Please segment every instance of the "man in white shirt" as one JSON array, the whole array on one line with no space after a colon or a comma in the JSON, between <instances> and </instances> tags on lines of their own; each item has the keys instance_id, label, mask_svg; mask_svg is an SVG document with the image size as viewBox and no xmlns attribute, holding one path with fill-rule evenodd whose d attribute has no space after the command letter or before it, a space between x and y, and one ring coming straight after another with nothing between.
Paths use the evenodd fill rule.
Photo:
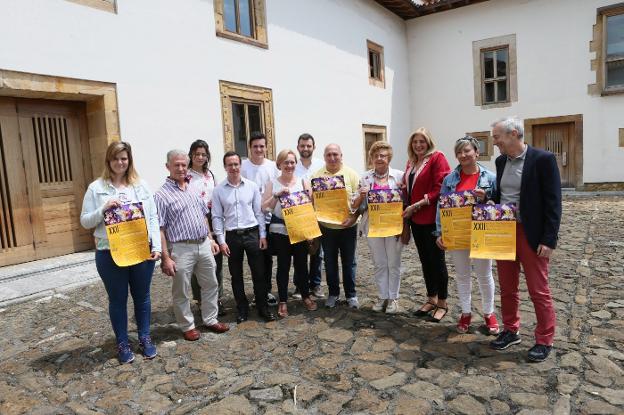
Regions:
<instances>
[{"instance_id":1,"label":"man in white shirt","mask_svg":"<svg viewBox=\"0 0 624 415\"><path fill-rule=\"evenodd\" d=\"M249 158L242 161L240 173L245 178L252 181L257 184L261 195L263 194L267 183L276 178L279 174L275 162L266 158L266 136L260 132L255 132L251 134L249 145ZM277 305L277 299L271 294L272 286L272 271L273 265L272 256L269 249L263 250L264 262L264 277L266 282L267 292L266 296L268 304L272 306ZM264 225L267 233L272 214L268 211L265 215L265 221Z\"/></svg>"},{"instance_id":2,"label":"man in white shirt","mask_svg":"<svg viewBox=\"0 0 624 415\"><path fill-rule=\"evenodd\" d=\"M300 156L295 168L295 174L298 178L309 181L312 174L324 167L324 161L313 157L315 146L315 141L313 135L304 133L299 136L297 144L297 149ZM323 256L322 246L318 250L315 254L310 255L309 272L309 277L310 291L316 298L324 298L324 294L321 285L322 276L321 271ZM295 295L299 295L297 292Z\"/></svg>"},{"instance_id":3,"label":"man in white shirt","mask_svg":"<svg viewBox=\"0 0 624 415\"><path fill-rule=\"evenodd\" d=\"M224 167L227 173L227 178L214 189L212 200L212 218L213 228L221 252L228 257L228 265L232 280L232 290L236 301L238 313L237 322L241 323L248 320L249 304L244 291L243 270L243 258L246 253L251 272L256 303L259 315L267 321L272 321L276 318L269 310L266 297L267 290L264 275L264 259L263 254L267 247L265 220L261 207L261 198L258 186L252 181L241 177L241 159L237 153L230 151L225 154L223 159Z\"/></svg>"}]
</instances>

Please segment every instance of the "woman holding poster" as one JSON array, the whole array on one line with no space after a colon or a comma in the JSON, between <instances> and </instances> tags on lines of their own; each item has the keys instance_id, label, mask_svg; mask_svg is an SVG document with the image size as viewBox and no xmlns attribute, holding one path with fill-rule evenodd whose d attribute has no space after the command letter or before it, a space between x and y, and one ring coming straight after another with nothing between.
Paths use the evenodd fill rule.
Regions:
<instances>
[{"instance_id":1,"label":"woman holding poster","mask_svg":"<svg viewBox=\"0 0 624 415\"><path fill-rule=\"evenodd\" d=\"M263 197L262 210L273 212L269 228L270 245L277 253L277 279L279 301L278 308L278 315L283 318L288 316L287 302L288 294L288 287L291 259L294 259L295 277L295 284L302 297L303 304L308 311L316 310L317 306L310 296L309 280L307 263L308 249L308 241L301 241L291 245L282 210L282 203L286 204L285 208L298 205L298 199L305 198L309 201L310 187L294 175L297 159L294 151L285 149L278 154L276 161L276 167L281 171L281 175L267 183Z\"/></svg>"},{"instance_id":2,"label":"woman holding poster","mask_svg":"<svg viewBox=\"0 0 624 415\"><path fill-rule=\"evenodd\" d=\"M95 228L94 234L96 246L95 261L98 272L103 282L109 298L109 315L117 342L118 358L121 363L130 363L135 359L128 339L127 302L129 289L132 296L139 339L139 349L145 358L152 359L158 354L150 336L150 323L151 311L150 288L155 262L160 258L161 248L160 231L155 203L151 192L144 181L140 180L134 168L131 147L127 142L113 142L108 147L105 158L105 167L101 177L90 184L85 195L80 219L82 226L89 229ZM143 210L142 215L146 221L151 253L148 259L129 266L118 266L113 259L105 225L105 214L116 208L121 208L129 203L140 204Z\"/></svg>"},{"instance_id":3,"label":"woman holding poster","mask_svg":"<svg viewBox=\"0 0 624 415\"><path fill-rule=\"evenodd\" d=\"M479 155L477 139L469 136L458 139L453 150L460 164L444 179L441 190L441 195L453 192L472 191L476 197L477 201L482 203L491 197L496 187L496 175L477 162ZM457 287L462 313L457 324L457 331L464 334L469 330L471 321L471 310L472 270L469 249L459 249L450 251L457 275ZM494 311L494 299L495 287L491 267L492 259L473 259L472 262L479 285L481 295L484 321L490 334L498 334L499 326ZM442 250L447 248L444 244L441 233L440 207L438 206L436 225L437 244Z\"/></svg>"},{"instance_id":4,"label":"woman holding poster","mask_svg":"<svg viewBox=\"0 0 624 415\"><path fill-rule=\"evenodd\" d=\"M375 279L378 289L379 296L377 302L373 305L372 310L378 312L384 311L388 314L396 314L399 310L398 302L401 276L400 274L401 256L403 245L399 238L402 228L402 221L401 213L402 209L401 188L403 173L402 171L390 168L393 152L392 146L386 142L379 141L373 143L369 151L369 156L374 168L364 173L360 181L358 197L353 202L354 209L359 207L363 215L360 224L360 230L366 235L373 262ZM384 212L378 215L379 219L372 223L369 214L369 200L373 202L382 201L382 206L394 202L393 195L398 195L399 209L396 213L396 218L384 218L383 216L395 216L393 211ZM369 226L379 226L388 228L393 219L398 223L397 234L383 237L373 237L369 235ZM371 207L378 204L371 202ZM377 195L382 196L376 199Z\"/></svg>"},{"instance_id":5,"label":"woman holding poster","mask_svg":"<svg viewBox=\"0 0 624 415\"><path fill-rule=\"evenodd\" d=\"M436 237L432 235L435 230L436 207L443 179L450 171L449 165L443 153L435 150L435 145L430 132L425 128L419 128L409 137L407 150L409 158L404 177L405 190L407 202L403 217L410 220L410 225L422 266L427 292L428 301L414 313L416 317L429 317L430 321L438 322L446 315L447 311L448 274L444 255L444 251L440 250L436 244Z\"/></svg>"}]
</instances>

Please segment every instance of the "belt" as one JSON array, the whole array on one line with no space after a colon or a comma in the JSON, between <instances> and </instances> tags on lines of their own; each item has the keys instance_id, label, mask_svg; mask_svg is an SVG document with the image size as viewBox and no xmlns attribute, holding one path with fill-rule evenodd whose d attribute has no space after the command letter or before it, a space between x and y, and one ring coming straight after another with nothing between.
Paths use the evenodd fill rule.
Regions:
<instances>
[{"instance_id":1,"label":"belt","mask_svg":"<svg viewBox=\"0 0 624 415\"><path fill-rule=\"evenodd\" d=\"M227 231L233 233L237 235L242 235L250 233L258 230L258 225L252 227L240 229L235 229Z\"/></svg>"},{"instance_id":2,"label":"belt","mask_svg":"<svg viewBox=\"0 0 624 415\"><path fill-rule=\"evenodd\" d=\"M201 244L205 242L206 241L206 237L199 239L195 239L183 240L174 242L174 243L193 244Z\"/></svg>"}]
</instances>

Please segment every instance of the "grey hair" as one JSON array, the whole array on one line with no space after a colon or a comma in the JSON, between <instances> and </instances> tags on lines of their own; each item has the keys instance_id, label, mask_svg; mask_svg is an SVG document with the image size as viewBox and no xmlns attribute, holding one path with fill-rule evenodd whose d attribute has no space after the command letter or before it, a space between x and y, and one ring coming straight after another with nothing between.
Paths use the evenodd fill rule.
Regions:
<instances>
[{"instance_id":1,"label":"grey hair","mask_svg":"<svg viewBox=\"0 0 624 415\"><path fill-rule=\"evenodd\" d=\"M491 126L493 128L500 124L506 133L510 133L515 130L518 134L519 139L524 139L524 128L523 121L515 116L510 116L508 117L504 117L492 123Z\"/></svg>"},{"instance_id":2,"label":"grey hair","mask_svg":"<svg viewBox=\"0 0 624 415\"><path fill-rule=\"evenodd\" d=\"M178 149L175 149L168 151L166 156L167 162L167 163L171 163L170 162L173 158L182 156L186 159L187 163L187 165L190 161L190 160L186 151Z\"/></svg>"}]
</instances>

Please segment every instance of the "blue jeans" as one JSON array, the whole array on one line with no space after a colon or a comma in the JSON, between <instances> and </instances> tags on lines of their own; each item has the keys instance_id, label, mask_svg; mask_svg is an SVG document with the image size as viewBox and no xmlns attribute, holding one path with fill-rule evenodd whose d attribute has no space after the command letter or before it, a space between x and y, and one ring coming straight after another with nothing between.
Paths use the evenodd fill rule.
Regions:
<instances>
[{"instance_id":1,"label":"blue jeans","mask_svg":"<svg viewBox=\"0 0 624 415\"><path fill-rule=\"evenodd\" d=\"M321 241L324 252L324 260L328 286L330 296L339 296L340 293L338 261L338 256L340 255L343 277L343 286L346 298L351 298L356 296L355 281L356 267L355 256L357 240L357 226L353 226L345 229L333 229L321 226L322 237Z\"/></svg>"},{"instance_id":2,"label":"blue jeans","mask_svg":"<svg viewBox=\"0 0 624 415\"><path fill-rule=\"evenodd\" d=\"M323 248L320 246L316 254L310 255L309 262L309 285L311 289L321 285L322 275L321 276L322 267L322 263L324 259Z\"/></svg>"},{"instance_id":3,"label":"blue jeans","mask_svg":"<svg viewBox=\"0 0 624 415\"><path fill-rule=\"evenodd\" d=\"M109 302L109 315L116 338L117 343L128 342L128 319L127 312L128 286L133 299L135 316L139 338L150 334L151 303L150 296L150 288L155 261L147 261L128 267L119 267L114 263L109 250L97 250L95 256L96 267L108 294Z\"/></svg>"}]
</instances>

